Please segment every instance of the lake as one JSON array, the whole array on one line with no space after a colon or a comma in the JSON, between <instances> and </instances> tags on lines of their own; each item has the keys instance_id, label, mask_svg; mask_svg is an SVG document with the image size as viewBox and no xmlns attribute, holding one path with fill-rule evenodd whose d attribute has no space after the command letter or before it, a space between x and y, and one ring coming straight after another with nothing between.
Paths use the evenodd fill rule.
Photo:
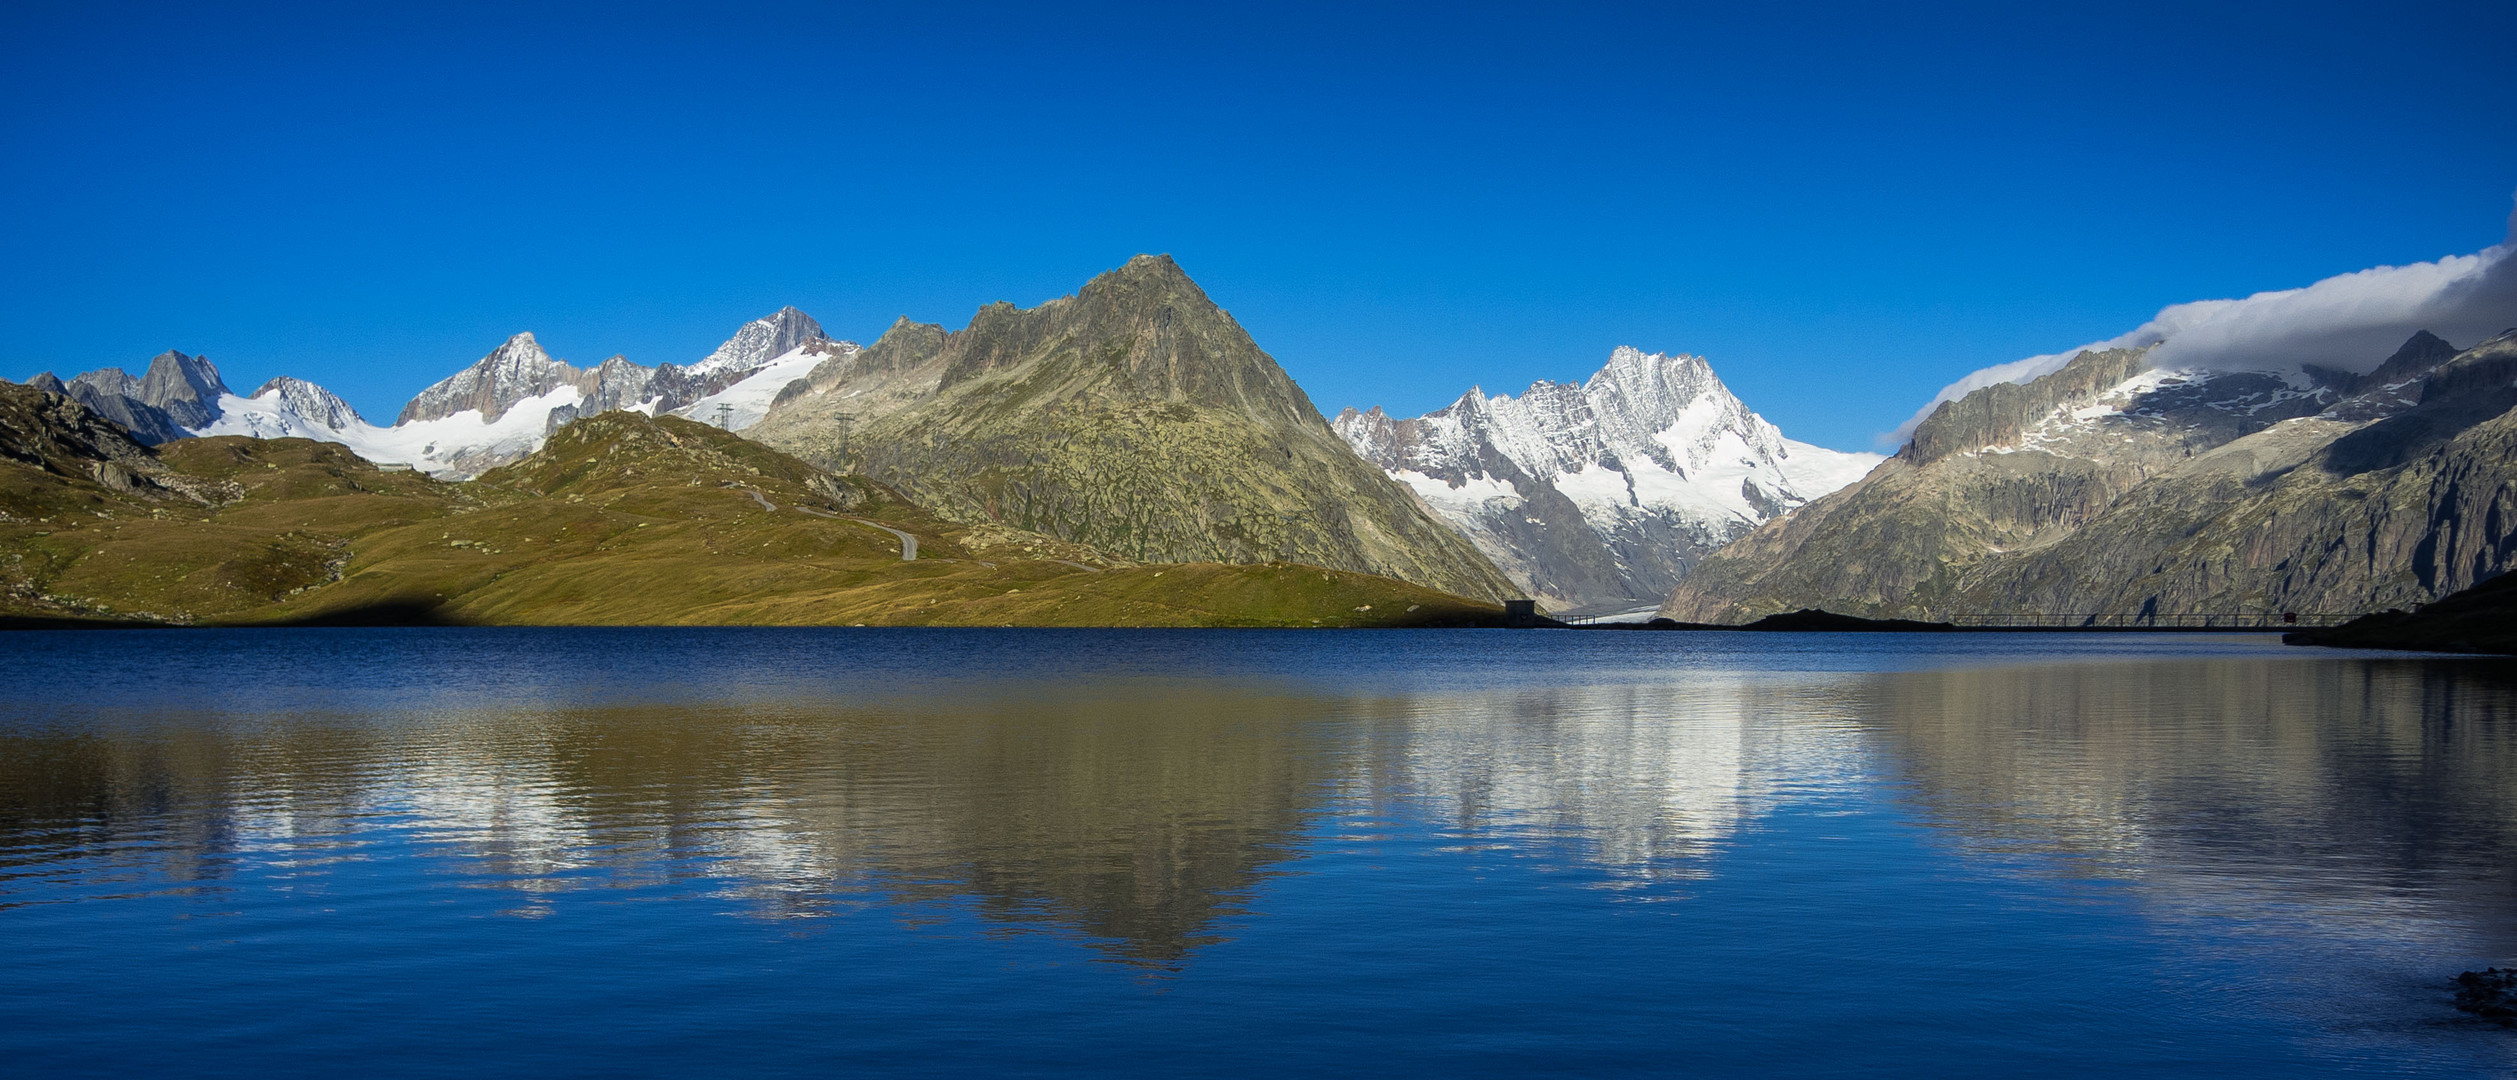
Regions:
<instances>
[{"instance_id":1,"label":"lake","mask_svg":"<svg viewBox=\"0 0 2517 1080\"><path fill-rule=\"evenodd\" d=\"M2449 977L2517 959L2517 663L2284 648L2267 635L614 629L7 633L0 649L0 1059L14 1075L1381 1074L2013 1075L2027 1073L2506 1075L2517 1070L2517 1034L2454 1011Z\"/></svg>"}]
</instances>

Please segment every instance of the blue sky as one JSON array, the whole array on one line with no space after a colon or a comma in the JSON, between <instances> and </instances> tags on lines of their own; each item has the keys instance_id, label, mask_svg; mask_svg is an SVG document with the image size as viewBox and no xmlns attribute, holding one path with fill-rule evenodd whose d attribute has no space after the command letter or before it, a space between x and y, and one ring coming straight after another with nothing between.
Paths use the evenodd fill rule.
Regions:
<instances>
[{"instance_id":1,"label":"blue sky","mask_svg":"<svg viewBox=\"0 0 2517 1080\"><path fill-rule=\"evenodd\" d=\"M1331 413L1347 404L1421 413L1480 383L1491 392L1588 375L1616 344L1703 354L1746 400L1796 438L1860 450L1964 372L2129 331L2168 303L2291 287L2355 269L2473 252L2503 239L2517 181L2517 85L2505 63L2517 5L2125 5L2057 14L2022 4L1484 8L1468 5L871 6L224 8L20 3L0 10L0 157L0 375L138 365L166 347L208 354L242 390L284 373L324 382L373 418L522 329L568 360L693 361L746 320L791 302L839 336L870 340L897 314L959 327L981 302L1048 300L1139 251L1171 252Z\"/></svg>"}]
</instances>

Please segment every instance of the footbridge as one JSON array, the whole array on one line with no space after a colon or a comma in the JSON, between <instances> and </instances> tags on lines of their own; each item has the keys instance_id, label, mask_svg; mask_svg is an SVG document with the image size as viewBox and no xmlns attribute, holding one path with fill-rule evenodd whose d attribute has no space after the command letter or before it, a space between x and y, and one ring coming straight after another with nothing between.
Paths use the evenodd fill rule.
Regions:
<instances>
[{"instance_id":1,"label":"footbridge","mask_svg":"<svg viewBox=\"0 0 2517 1080\"><path fill-rule=\"evenodd\" d=\"M2353 612L2144 612L2060 613L1972 613L1917 617L1916 621L1944 623L1971 630L2127 630L2140 631L2261 630L2278 631L2338 626L2366 613ZM1652 619L1650 612L1575 616L1560 621L1575 627L1641 626Z\"/></svg>"}]
</instances>

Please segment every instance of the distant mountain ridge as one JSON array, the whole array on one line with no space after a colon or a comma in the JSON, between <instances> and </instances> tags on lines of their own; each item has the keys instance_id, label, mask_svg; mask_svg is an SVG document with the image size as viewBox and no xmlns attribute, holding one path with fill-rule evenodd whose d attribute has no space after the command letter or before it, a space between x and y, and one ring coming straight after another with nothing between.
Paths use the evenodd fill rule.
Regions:
<instances>
[{"instance_id":1,"label":"distant mountain ridge","mask_svg":"<svg viewBox=\"0 0 2517 1080\"><path fill-rule=\"evenodd\" d=\"M389 427L371 424L335 394L312 382L285 376L270 380L248 397L231 393L208 360L172 351L155 358L143 379L110 367L63 381L46 372L30 383L71 397L153 445L187 437L232 434L266 438L301 437L344 444L372 462L406 465L446 478L465 478L532 453L558 427L578 417L618 409L697 416L739 430L762 417L778 391L825 360L860 351L853 343L831 340L808 314L787 306L741 328L708 356L688 366L667 363L651 369L616 355L593 368L580 368L549 355L530 331L516 334L479 360L417 393Z\"/></svg>"},{"instance_id":2,"label":"distant mountain ridge","mask_svg":"<svg viewBox=\"0 0 2517 1080\"><path fill-rule=\"evenodd\" d=\"M1470 391L1442 410L1411 419L1393 419L1379 409L1343 411L1331 426L1361 455L1413 490L1529 593L1561 613L1619 612L1658 604L1701 557L1761 523L1858 479L1883 458L1875 454L1845 453L1791 441L1732 394L1703 358L1618 347L1599 371L1580 385L1539 381L1518 397Z\"/></svg>"}]
</instances>

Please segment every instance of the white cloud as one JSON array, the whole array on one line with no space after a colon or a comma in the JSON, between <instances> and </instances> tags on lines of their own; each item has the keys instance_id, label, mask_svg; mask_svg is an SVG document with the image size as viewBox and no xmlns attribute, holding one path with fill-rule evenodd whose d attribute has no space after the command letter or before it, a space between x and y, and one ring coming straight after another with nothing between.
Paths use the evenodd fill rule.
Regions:
<instances>
[{"instance_id":1,"label":"white cloud","mask_svg":"<svg viewBox=\"0 0 2517 1080\"><path fill-rule=\"evenodd\" d=\"M2241 300L2209 300L2172 305L2138 329L2114 339L1978 370L1947 386L1894 433L1900 443L1940 404L1995 383L2027 381L2060 368L2082 350L2156 345L2148 359L2155 367L2278 370L2310 365L2360 372L2372 370L2413 334L2424 329L2464 347L2517 325L2517 213L2512 213L2508 240L2477 253L2402 266L2385 266L2331 277L2302 288L2259 293Z\"/></svg>"}]
</instances>

